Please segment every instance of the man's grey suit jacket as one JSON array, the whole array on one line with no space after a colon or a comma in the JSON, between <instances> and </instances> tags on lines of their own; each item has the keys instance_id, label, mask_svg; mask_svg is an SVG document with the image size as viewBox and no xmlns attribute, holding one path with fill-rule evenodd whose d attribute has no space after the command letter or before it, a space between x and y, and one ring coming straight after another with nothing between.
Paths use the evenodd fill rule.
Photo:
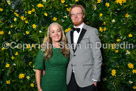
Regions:
<instances>
[{"instance_id":1,"label":"man's grey suit jacket","mask_svg":"<svg viewBox=\"0 0 136 91\"><path fill-rule=\"evenodd\" d=\"M81 87L85 87L89 86L93 84L93 80L91 79L94 79L98 81L100 81L101 67L102 61L102 57L100 49L101 44L100 43L99 35L97 29L89 26L85 24L84 24L83 28L81 32L75 49L74 49L72 45L73 43L73 31L71 30L66 33L66 36L68 41L68 45L70 49L70 60L67 69L67 84L69 84L71 78L73 67L74 65L74 73L77 84Z\"/></svg>"}]
</instances>

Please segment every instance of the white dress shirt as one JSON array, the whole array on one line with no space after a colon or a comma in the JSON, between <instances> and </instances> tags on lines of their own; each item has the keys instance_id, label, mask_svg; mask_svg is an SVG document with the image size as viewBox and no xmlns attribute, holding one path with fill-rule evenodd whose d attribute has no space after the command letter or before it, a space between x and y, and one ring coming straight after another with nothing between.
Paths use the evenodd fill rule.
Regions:
<instances>
[{"instance_id":1,"label":"white dress shirt","mask_svg":"<svg viewBox=\"0 0 136 91\"><path fill-rule=\"evenodd\" d=\"M76 31L73 32L73 36L74 48L75 49L77 42L81 32L84 25L84 23L81 24L81 25L77 27L75 25L74 28L80 28L80 32L79 33ZM74 71L74 65L73 67L73 73Z\"/></svg>"},{"instance_id":2,"label":"white dress shirt","mask_svg":"<svg viewBox=\"0 0 136 91\"><path fill-rule=\"evenodd\" d=\"M80 32L79 33L76 31L74 31L73 36L74 36L73 39L74 45L74 49L75 49L77 42L79 38L81 32L84 25L84 23L81 24L81 25L77 27L75 25L74 28L80 28Z\"/></svg>"}]
</instances>

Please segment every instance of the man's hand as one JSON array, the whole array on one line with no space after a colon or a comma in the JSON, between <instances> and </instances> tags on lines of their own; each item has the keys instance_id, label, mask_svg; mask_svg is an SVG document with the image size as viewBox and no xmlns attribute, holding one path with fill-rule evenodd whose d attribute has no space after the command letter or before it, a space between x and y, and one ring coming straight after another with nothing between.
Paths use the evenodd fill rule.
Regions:
<instances>
[{"instance_id":1,"label":"man's hand","mask_svg":"<svg viewBox=\"0 0 136 91\"><path fill-rule=\"evenodd\" d=\"M97 82L93 82L93 83L97 88Z\"/></svg>"}]
</instances>

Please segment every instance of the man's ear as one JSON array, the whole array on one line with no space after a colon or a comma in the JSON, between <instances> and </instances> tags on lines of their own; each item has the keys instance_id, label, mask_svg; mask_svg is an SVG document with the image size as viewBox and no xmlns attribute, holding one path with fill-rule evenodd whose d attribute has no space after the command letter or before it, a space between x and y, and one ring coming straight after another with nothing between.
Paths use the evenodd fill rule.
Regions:
<instances>
[{"instance_id":1,"label":"man's ear","mask_svg":"<svg viewBox=\"0 0 136 91\"><path fill-rule=\"evenodd\" d=\"M83 18L85 18L85 15L83 15Z\"/></svg>"}]
</instances>

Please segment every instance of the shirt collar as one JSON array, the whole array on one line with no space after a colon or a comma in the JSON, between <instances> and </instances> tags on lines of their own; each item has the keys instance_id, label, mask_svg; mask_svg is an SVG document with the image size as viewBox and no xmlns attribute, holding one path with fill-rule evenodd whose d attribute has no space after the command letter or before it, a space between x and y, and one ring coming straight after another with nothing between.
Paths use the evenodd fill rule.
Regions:
<instances>
[{"instance_id":1,"label":"shirt collar","mask_svg":"<svg viewBox=\"0 0 136 91\"><path fill-rule=\"evenodd\" d=\"M76 27L75 25L74 28L80 28L82 31L82 29L84 25L84 21L80 26Z\"/></svg>"}]
</instances>

